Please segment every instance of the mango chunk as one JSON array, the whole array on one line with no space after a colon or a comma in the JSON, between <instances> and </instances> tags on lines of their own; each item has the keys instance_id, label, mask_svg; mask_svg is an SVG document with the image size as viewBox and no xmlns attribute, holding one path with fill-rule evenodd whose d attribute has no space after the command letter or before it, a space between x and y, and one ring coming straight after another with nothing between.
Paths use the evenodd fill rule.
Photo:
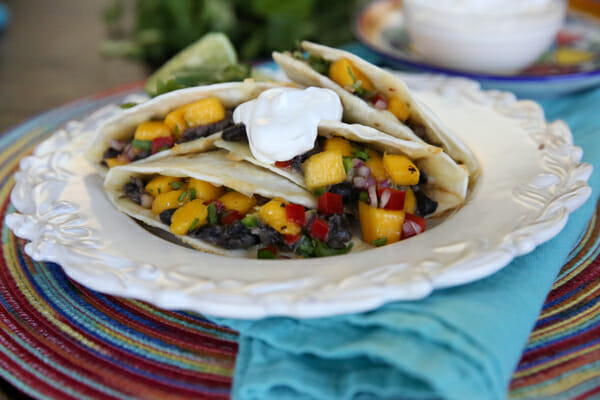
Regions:
<instances>
[{"instance_id":1,"label":"mango chunk","mask_svg":"<svg viewBox=\"0 0 600 400\"><path fill-rule=\"evenodd\" d=\"M178 208L173 214L171 220L170 231L175 234L182 235L187 234L189 230L194 229L205 224L207 220L208 212L207 206L203 204L203 200L193 200Z\"/></svg>"},{"instance_id":2,"label":"mango chunk","mask_svg":"<svg viewBox=\"0 0 600 400\"><path fill-rule=\"evenodd\" d=\"M416 197L412 189L407 187L406 192L404 208L404 211L411 214L415 214L416 204Z\"/></svg>"},{"instance_id":3,"label":"mango chunk","mask_svg":"<svg viewBox=\"0 0 600 400\"><path fill-rule=\"evenodd\" d=\"M188 190L195 194L195 198L200 200L207 201L214 200L218 198L222 195L224 191L223 187L219 186L215 186L208 182L192 178L190 178L188 182Z\"/></svg>"},{"instance_id":4,"label":"mango chunk","mask_svg":"<svg viewBox=\"0 0 600 400\"><path fill-rule=\"evenodd\" d=\"M109 169L117 166L124 165L128 164L129 163L125 160L120 160L117 158L108 158L103 160L107 165Z\"/></svg>"},{"instance_id":5,"label":"mango chunk","mask_svg":"<svg viewBox=\"0 0 600 400\"><path fill-rule=\"evenodd\" d=\"M352 157L353 155L352 147L351 143L347 140L343 138L339 137L331 137L325 140L324 151L339 151L343 157Z\"/></svg>"},{"instance_id":6,"label":"mango chunk","mask_svg":"<svg viewBox=\"0 0 600 400\"><path fill-rule=\"evenodd\" d=\"M285 235L295 235L301 233L301 227L295 223L287 220L286 206L288 203L284 200L280 198L275 198L260 207L258 215L261 222L272 227L279 232Z\"/></svg>"},{"instance_id":7,"label":"mango chunk","mask_svg":"<svg viewBox=\"0 0 600 400\"><path fill-rule=\"evenodd\" d=\"M157 176L150 181L145 187L146 192L155 197L160 194L164 193L181 188L184 182L181 182L181 178L165 176Z\"/></svg>"},{"instance_id":8,"label":"mango chunk","mask_svg":"<svg viewBox=\"0 0 600 400\"><path fill-rule=\"evenodd\" d=\"M410 116L410 110L408 106L405 102L401 100L397 97L392 97L389 101L388 107L388 111L395 115L399 120L403 122L407 121Z\"/></svg>"},{"instance_id":9,"label":"mango chunk","mask_svg":"<svg viewBox=\"0 0 600 400\"><path fill-rule=\"evenodd\" d=\"M215 97L209 97L190 104L183 107L183 117L188 127L193 127L201 125L208 125L222 120L226 117L226 112L225 108L219 99Z\"/></svg>"},{"instance_id":10,"label":"mango chunk","mask_svg":"<svg viewBox=\"0 0 600 400\"><path fill-rule=\"evenodd\" d=\"M420 171L412 161L405 156L401 155L397 155L385 154L383 157L383 164L386 171L395 184L403 186L410 186L418 184L420 176Z\"/></svg>"},{"instance_id":11,"label":"mango chunk","mask_svg":"<svg viewBox=\"0 0 600 400\"><path fill-rule=\"evenodd\" d=\"M169 128L173 134L174 137L180 137L187 126L186 122L184 118L183 108L181 107L169 113L165 118L164 122Z\"/></svg>"},{"instance_id":12,"label":"mango chunk","mask_svg":"<svg viewBox=\"0 0 600 400\"><path fill-rule=\"evenodd\" d=\"M346 174L343 162L342 152L336 151L325 151L312 156L307 160L305 162L303 166L305 177L305 184L310 190L342 182L346 179Z\"/></svg>"},{"instance_id":13,"label":"mango chunk","mask_svg":"<svg viewBox=\"0 0 600 400\"><path fill-rule=\"evenodd\" d=\"M353 65L351 61L345 58L342 58L331 64L329 71L329 77L340 86L344 88L353 88L355 81L358 83L361 88L367 91L373 91L374 87L368 78L358 69Z\"/></svg>"},{"instance_id":14,"label":"mango chunk","mask_svg":"<svg viewBox=\"0 0 600 400\"><path fill-rule=\"evenodd\" d=\"M398 210L389 210L373 207L361 201L359 203L359 216L363 241L370 244L376 240L386 238L386 244L394 243L400 240L402 231L402 227L405 217L405 212Z\"/></svg>"},{"instance_id":15,"label":"mango chunk","mask_svg":"<svg viewBox=\"0 0 600 400\"><path fill-rule=\"evenodd\" d=\"M382 157L376 152L372 150L368 150L369 160L364 163L371 169L371 174L376 180L378 182L382 181L388 178L388 176L383 164Z\"/></svg>"},{"instance_id":16,"label":"mango chunk","mask_svg":"<svg viewBox=\"0 0 600 400\"><path fill-rule=\"evenodd\" d=\"M233 191L225 194L218 199L224 206L228 210L235 210L242 214L246 214L250 209L256 205L257 201L254 196L248 197L238 192L233 192Z\"/></svg>"},{"instance_id":17,"label":"mango chunk","mask_svg":"<svg viewBox=\"0 0 600 400\"><path fill-rule=\"evenodd\" d=\"M151 141L157 138L162 137L171 137L171 130L164 122L160 121L147 121L149 122L144 122L138 125L134 134L134 139L139 140L144 140Z\"/></svg>"},{"instance_id":18,"label":"mango chunk","mask_svg":"<svg viewBox=\"0 0 600 400\"><path fill-rule=\"evenodd\" d=\"M155 197L152 206L152 213L157 215L164 211L168 209L177 208L183 206L187 202L188 198L187 193L183 190L174 190L166 193L162 193Z\"/></svg>"}]
</instances>

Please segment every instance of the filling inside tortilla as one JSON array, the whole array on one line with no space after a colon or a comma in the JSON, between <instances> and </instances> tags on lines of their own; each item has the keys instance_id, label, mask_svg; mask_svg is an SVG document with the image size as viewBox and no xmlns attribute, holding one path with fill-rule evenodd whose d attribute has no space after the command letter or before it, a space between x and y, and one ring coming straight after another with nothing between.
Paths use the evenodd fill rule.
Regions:
<instances>
[{"instance_id":1,"label":"filling inside tortilla","mask_svg":"<svg viewBox=\"0 0 600 400\"><path fill-rule=\"evenodd\" d=\"M303 175L304 185L319 197L319 211L324 214L346 213L358 217L363 240L367 243L377 246L396 242L423 232L426 225L425 217L436 212L438 203L427 196L422 186L427 184L428 177L405 155L381 153L362 144L335 136L327 138L319 136L313 149L290 160L276 163L274 167L293 170ZM240 135L235 139L241 141L245 138Z\"/></svg>"},{"instance_id":2,"label":"filling inside tortilla","mask_svg":"<svg viewBox=\"0 0 600 400\"><path fill-rule=\"evenodd\" d=\"M410 106L405 102L396 96L387 96L383 93L378 92L373 84L366 75L353 64L351 60L344 58L331 62L315 55L309 54L305 54L303 51L297 50L292 53L293 57L305 62L318 73L326 76L350 93L359 97L372 107L379 110L388 110L400 121L408 126L417 136L426 141L426 128L420 123L411 118Z\"/></svg>"},{"instance_id":3,"label":"filling inside tortilla","mask_svg":"<svg viewBox=\"0 0 600 400\"><path fill-rule=\"evenodd\" d=\"M288 202L280 198L269 199L258 195L249 197L237 191L196 179L155 175L143 177L131 177L129 182L123 186L123 194L136 204L149 209L163 223L168 226L171 232L178 235L187 235L225 249L244 249L257 248L257 258L316 257L344 254L350 251L353 246L352 239L354 235L350 232L351 217L344 214L342 209L335 213L328 209L310 210L301 205Z\"/></svg>"},{"instance_id":4,"label":"filling inside tortilla","mask_svg":"<svg viewBox=\"0 0 600 400\"><path fill-rule=\"evenodd\" d=\"M119 165L123 165L146 158L161 151L169 149L178 144L209 136L222 131L224 135L235 134L237 130L243 129L243 126L234 124L232 117L232 110L227 110L219 99L215 97L209 97L178 108L172 111L162 120L145 121L137 126L133 135L129 141L111 139L108 148L104 151L101 163L109 168Z\"/></svg>"}]
</instances>

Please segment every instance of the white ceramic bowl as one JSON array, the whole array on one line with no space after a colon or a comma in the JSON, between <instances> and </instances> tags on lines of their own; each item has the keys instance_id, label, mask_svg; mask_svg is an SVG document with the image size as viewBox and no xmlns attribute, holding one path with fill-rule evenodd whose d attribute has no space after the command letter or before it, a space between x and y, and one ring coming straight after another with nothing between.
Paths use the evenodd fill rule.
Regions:
<instances>
[{"instance_id":1,"label":"white ceramic bowl","mask_svg":"<svg viewBox=\"0 0 600 400\"><path fill-rule=\"evenodd\" d=\"M463 9L452 10L428 5L421 1L405 0L403 6L407 28L414 46L426 61L439 66L470 72L501 74L511 74L531 64L550 46L563 23L567 8L564 0L551 0L546 6L531 10L510 11L510 2L506 3L506 8L498 12L468 12Z\"/></svg>"}]
</instances>

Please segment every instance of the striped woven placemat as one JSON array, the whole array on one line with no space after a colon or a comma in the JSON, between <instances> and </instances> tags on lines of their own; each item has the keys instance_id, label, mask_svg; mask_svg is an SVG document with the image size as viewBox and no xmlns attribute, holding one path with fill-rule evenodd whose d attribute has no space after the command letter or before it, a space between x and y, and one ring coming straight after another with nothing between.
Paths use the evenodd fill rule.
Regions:
<instances>
[{"instance_id":1,"label":"striped woven placemat","mask_svg":"<svg viewBox=\"0 0 600 400\"><path fill-rule=\"evenodd\" d=\"M0 376L24 392L36 398L59 399L217 399L228 398L237 347L235 332L212 323L198 314L162 310L144 302L106 295L90 290L70 280L57 264L33 262L24 252L25 241L17 238L3 224L0 263ZM563 269L546 303L511 383L509 397L519 399L560 398L578 399L589 398L600 393L600 258L600 223L597 210L587 232ZM116 101L138 88L134 86L75 102L41 115L13 129L0 137L0 195L1 217L13 211L9 197L13 182L12 176L21 158L32 151L35 145L67 121L81 118L105 104Z\"/></svg>"}]
</instances>

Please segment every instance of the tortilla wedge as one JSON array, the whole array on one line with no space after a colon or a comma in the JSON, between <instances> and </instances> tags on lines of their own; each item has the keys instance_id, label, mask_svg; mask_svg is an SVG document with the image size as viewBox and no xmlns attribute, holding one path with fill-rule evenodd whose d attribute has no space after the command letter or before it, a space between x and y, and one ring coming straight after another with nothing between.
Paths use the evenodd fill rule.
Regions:
<instances>
[{"instance_id":1,"label":"tortilla wedge","mask_svg":"<svg viewBox=\"0 0 600 400\"><path fill-rule=\"evenodd\" d=\"M131 139L136 128L140 123L163 118L171 111L180 107L208 97L218 97L227 109L232 109L242 103L253 99L265 90L276 87L281 87L280 83L257 82L249 79L243 82L232 82L178 90L157 97L131 108L125 110L119 115L109 120L98 129L94 140L86 153L86 157L98 170L103 175L109 170L101 164L103 153L109 147L110 139L125 140ZM201 152L213 149L213 142L219 138L221 132L217 132L212 135L175 145L170 149L159 152L138 162L147 162L178 155Z\"/></svg>"},{"instance_id":2,"label":"tortilla wedge","mask_svg":"<svg viewBox=\"0 0 600 400\"><path fill-rule=\"evenodd\" d=\"M319 125L318 135L326 137L339 136L352 141L362 143L379 152L404 155L416 163L419 169L423 170L429 178L423 189L428 196L438 202L438 208L432 216L439 216L462 205L466 199L469 181L469 174L465 169L458 165L445 153L439 148L421 142L399 139L381 132L373 128L357 124L349 124L333 121L322 121ZM286 178L300 186L305 187L303 174L290 168L284 169L271 164L264 163L254 158L246 142L229 142L219 139L214 142L215 147L226 149L230 152L230 158L237 160L243 160L269 170Z\"/></svg>"},{"instance_id":3,"label":"tortilla wedge","mask_svg":"<svg viewBox=\"0 0 600 400\"><path fill-rule=\"evenodd\" d=\"M295 58L289 53L273 52L273 58L291 80L303 86L318 86L334 90L340 96L344 109L344 121L366 125L375 128L400 139L409 140L421 143L426 142L432 145L440 147L454 160L460 165L464 165L473 179L480 174L480 168L476 159L469 149L449 130L443 126L441 122L430 110L412 95L403 81L392 74L374 65L351 53L321 45L305 41L301 43L302 49L311 55L333 62L343 58L347 59L370 80L377 92L389 98L396 96L406 103L410 111L409 124L403 123L389 111L377 109L359 97L354 95L336 83L327 76L316 71L306 62ZM425 127L421 138L408 125Z\"/></svg>"},{"instance_id":4,"label":"tortilla wedge","mask_svg":"<svg viewBox=\"0 0 600 400\"><path fill-rule=\"evenodd\" d=\"M235 190L247 196L255 194L270 198L279 197L291 202L311 208L317 207L317 201L314 195L284 178L261 168L245 162L231 160L225 151L213 151L204 153L166 158L140 163L132 163L127 165L111 168L106 177L104 185L108 197L118 210L148 225L170 233L168 226L161 222L158 215L154 215L152 211L133 202L123 193L123 186L133 177L160 175L179 177L189 177L209 182L217 186L224 186ZM218 247L187 235L174 235L185 243L197 249L216 254L231 256L247 256L247 250L229 250Z\"/></svg>"}]
</instances>

